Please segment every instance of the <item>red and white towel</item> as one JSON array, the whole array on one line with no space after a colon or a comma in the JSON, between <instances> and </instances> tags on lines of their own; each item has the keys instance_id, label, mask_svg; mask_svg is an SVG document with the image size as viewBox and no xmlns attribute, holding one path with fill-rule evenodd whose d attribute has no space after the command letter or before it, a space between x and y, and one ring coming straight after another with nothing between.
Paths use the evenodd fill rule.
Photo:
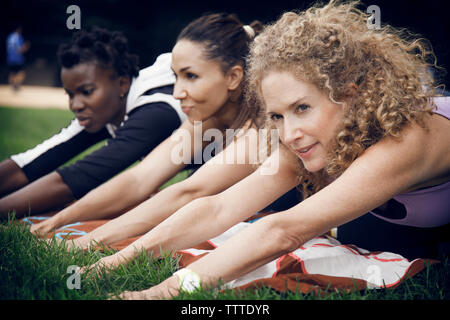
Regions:
<instances>
[{"instance_id":1,"label":"red and white towel","mask_svg":"<svg viewBox=\"0 0 450 320\"><path fill-rule=\"evenodd\" d=\"M353 245L344 245L331 236L320 236L309 241L296 250L280 257L231 282L227 283L224 287L246 289L256 288L263 285L272 287L276 290L283 292L288 290L306 293L311 291L340 289L347 290L360 290L378 288L389 288L397 286L406 279L415 275L423 269L427 263L432 263L437 261L418 259L410 261L397 254L388 252L371 252ZM231 237L250 225L252 223L243 222L234 226L219 236L198 245L190 249L177 251L176 254L181 256L180 266L184 267L214 250ZM109 220L97 220L93 221L80 222L63 227L55 232L57 237L76 238L89 232L108 221ZM115 243L111 247L118 250L122 249L137 239L136 237ZM24 222L31 224L36 223L49 216L25 218Z\"/></svg>"}]
</instances>

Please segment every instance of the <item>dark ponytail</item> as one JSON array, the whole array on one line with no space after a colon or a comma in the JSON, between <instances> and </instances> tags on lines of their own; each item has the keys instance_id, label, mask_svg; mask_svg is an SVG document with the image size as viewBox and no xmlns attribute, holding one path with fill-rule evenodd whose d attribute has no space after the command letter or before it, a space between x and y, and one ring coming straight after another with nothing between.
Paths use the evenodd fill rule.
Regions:
<instances>
[{"instance_id":1,"label":"dark ponytail","mask_svg":"<svg viewBox=\"0 0 450 320\"><path fill-rule=\"evenodd\" d=\"M214 60L218 60L221 64L223 71L225 72L235 65L240 63L245 69L245 60L249 52L249 44L253 39L244 28L244 24L240 21L236 15L223 13L207 14L195 20L185 27L178 36L177 41L184 39L200 43L204 45L207 58ZM249 26L253 29L255 37L262 29L263 27L259 21L255 21Z\"/></svg>"}]
</instances>

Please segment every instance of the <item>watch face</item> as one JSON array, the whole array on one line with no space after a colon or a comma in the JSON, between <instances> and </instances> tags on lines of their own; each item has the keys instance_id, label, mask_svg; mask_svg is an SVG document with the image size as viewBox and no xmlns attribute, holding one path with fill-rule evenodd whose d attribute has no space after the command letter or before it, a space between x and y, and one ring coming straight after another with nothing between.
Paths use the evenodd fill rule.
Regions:
<instances>
[{"instance_id":1,"label":"watch face","mask_svg":"<svg viewBox=\"0 0 450 320\"><path fill-rule=\"evenodd\" d=\"M183 289L189 292L193 292L195 290L200 287L200 281L198 277L196 275L192 274L187 274L184 278L182 284Z\"/></svg>"}]
</instances>

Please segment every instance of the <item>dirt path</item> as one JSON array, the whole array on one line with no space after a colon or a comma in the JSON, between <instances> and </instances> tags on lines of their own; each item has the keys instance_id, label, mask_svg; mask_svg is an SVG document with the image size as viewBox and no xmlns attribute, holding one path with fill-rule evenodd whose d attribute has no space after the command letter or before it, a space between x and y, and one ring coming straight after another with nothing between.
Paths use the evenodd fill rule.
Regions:
<instances>
[{"instance_id":1,"label":"dirt path","mask_svg":"<svg viewBox=\"0 0 450 320\"><path fill-rule=\"evenodd\" d=\"M62 88L38 86L22 86L18 92L14 92L10 86L4 85L0 85L0 106L16 107L39 108L52 108L68 110L68 98L63 89Z\"/></svg>"}]
</instances>

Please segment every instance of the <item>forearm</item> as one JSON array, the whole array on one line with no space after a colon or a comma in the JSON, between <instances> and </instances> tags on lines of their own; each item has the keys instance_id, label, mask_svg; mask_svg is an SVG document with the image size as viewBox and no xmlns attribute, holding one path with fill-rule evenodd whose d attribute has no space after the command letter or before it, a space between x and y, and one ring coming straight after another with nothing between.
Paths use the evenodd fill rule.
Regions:
<instances>
[{"instance_id":1,"label":"forearm","mask_svg":"<svg viewBox=\"0 0 450 320\"><path fill-rule=\"evenodd\" d=\"M159 224L179 209L191 201L202 195L194 189L188 188L185 183L181 182L166 188L149 199L145 201L133 209L115 219L110 221L77 240L81 244L89 244L94 240L97 242L102 242L108 244L132 237L137 236L149 231Z\"/></svg>"},{"instance_id":2,"label":"forearm","mask_svg":"<svg viewBox=\"0 0 450 320\"><path fill-rule=\"evenodd\" d=\"M111 243L127 238L139 235L150 230L163 221L179 209L198 198L217 194L228 188L254 171L252 166L243 164L237 165L212 163L213 159L190 177L178 183L171 185L155 195L137 207L116 219L109 222L83 237L79 238L78 244L84 247L88 245L93 240L98 242ZM211 182L211 176L214 176L214 182ZM208 219L210 219L209 211L207 213ZM215 201L221 201L219 198ZM208 210L208 206L204 207Z\"/></svg>"},{"instance_id":3,"label":"forearm","mask_svg":"<svg viewBox=\"0 0 450 320\"><path fill-rule=\"evenodd\" d=\"M135 257L136 253L143 249L149 252L153 252L153 256L159 256L162 252L169 252L189 248L202 242L217 236L236 224L243 221L254 213L263 208L280 196L280 193L273 190L269 191L267 195L263 194L261 198L255 197L245 203L238 198L234 198L233 195L240 190L239 186L235 185L223 193L213 196L200 198L193 201L183 207L148 233L117 254L120 260L129 260ZM292 188L291 184L288 183L280 188L279 192L284 193L285 189ZM255 193L262 194L263 192L256 190Z\"/></svg>"},{"instance_id":4,"label":"forearm","mask_svg":"<svg viewBox=\"0 0 450 320\"><path fill-rule=\"evenodd\" d=\"M21 189L5 197L0 200L0 212L3 216L7 216L8 212L14 211L16 213L16 217L21 217L27 214L36 214L41 213L64 206L74 200L72 193L68 186L63 182L59 174L54 172L45 176Z\"/></svg>"},{"instance_id":5,"label":"forearm","mask_svg":"<svg viewBox=\"0 0 450 320\"><path fill-rule=\"evenodd\" d=\"M55 228L71 223L79 221L95 220L114 217L126 211L145 199L144 195L134 192L133 188L137 183L133 175L125 174L118 176L93 190L72 205L64 209L52 218L53 222Z\"/></svg>"},{"instance_id":6,"label":"forearm","mask_svg":"<svg viewBox=\"0 0 450 320\"><path fill-rule=\"evenodd\" d=\"M184 167L184 164L175 164L167 160L167 156L170 152L171 145L163 143L153 150L145 159L135 166L123 172L95 189L91 191L73 205L56 215L53 222L56 227L69 223L86 220L109 218L115 217L133 208L145 200L165 182L172 177Z\"/></svg>"},{"instance_id":7,"label":"forearm","mask_svg":"<svg viewBox=\"0 0 450 320\"><path fill-rule=\"evenodd\" d=\"M292 250L292 243L285 238L283 231L272 217L268 216L249 226L214 250L200 259L190 264L188 268L199 275L201 283L203 287L212 287L223 284L240 277L273 260ZM171 298L179 289L179 281L176 276L172 276L159 285L142 292L142 298L151 299Z\"/></svg>"},{"instance_id":8,"label":"forearm","mask_svg":"<svg viewBox=\"0 0 450 320\"><path fill-rule=\"evenodd\" d=\"M11 159L7 159L0 163L0 197L4 196L24 186L29 183L28 179L20 167Z\"/></svg>"},{"instance_id":9,"label":"forearm","mask_svg":"<svg viewBox=\"0 0 450 320\"><path fill-rule=\"evenodd\" d=\"M170 251L188 248L219 235L237 223L243 221L256 212L267 206L293 187L297 180L295 175L290 170L281 170L275 175L266 176L257 171L226 190L216 195L195 200L186 205L147 234L126 248L121 253L125 259L132 258L137 250L143 250L152 251L155 256L160 255L160 248L164 251Z\"/></svg>"},{"instance_id":10,"label":"forearm","mask_svg":"<svg viewBox=\"0 0 450 320\"><path fill-rule=\"evenodd\" d=\"M276 221L273 216L268 216L251 225L227 241L215 250L201 259L189 265L189 268L200 275L204 284L217 285L219 281L228 282L250 272L259 267L295 249L296 244L285 237L285 232Z\"/></svg>"},{"instance_id":11,"label":"forearm","mask_svg":"<svg viewBox=\"0 0 450 320\"><path fill-rule=\"evenodd\" d=\"M223 232L231 226L236 223L232 218L227 221L218 218L221 211L220 203L214 200L215 196L202 198L192 201L156 227L115 255L121 260L119 262L127 261L135 257L137 253L143 249L148 252L152 252L154 257L158 257L163 252L170 252L191 247L215 236ZM208 211L207 215L203 214Z\"/></svg>"},{"instance_id":12,"label":"forearm","mask_svg":"<svg viewBox=\"0 0 450 320\"><path fill-rule=\"evenodd\" d=\"M160 256L161 250L165 252L188 248L219 235L237 223L244 220L268 205L297 184L297 178L293 170L294 164L287 158L281 156L280 163L287 163L278 172L272 175L265 175L257 170L249 176L220 193L213 196L201 198L191 202L179 210L148 233L108 260L106 264L120 264L132 259L139 252L143 249L153 252L153 256Z\"/></svg>"},{"instance_id":13,"label":"forearm","mask_svg":"<svg viewBox=\"0 0 450 320\"><path fill-rule=\"evenodd\" d=\"M204 287L213 287L230 282L294 250L300 246L299 237L291 237L287 230L287 225L292 225L293 221L291 218L292 214L289 210L265 217L250 225L207 255L189 265L188 268L198 275L202 286ZM141 292L140 298L149 299L153 299L170 298L175 295L179 289L179 280L177 276L173 275L157 286ZM301 228L310 236L316 232L308 225Z\"/></svg>"}]
</instances>

